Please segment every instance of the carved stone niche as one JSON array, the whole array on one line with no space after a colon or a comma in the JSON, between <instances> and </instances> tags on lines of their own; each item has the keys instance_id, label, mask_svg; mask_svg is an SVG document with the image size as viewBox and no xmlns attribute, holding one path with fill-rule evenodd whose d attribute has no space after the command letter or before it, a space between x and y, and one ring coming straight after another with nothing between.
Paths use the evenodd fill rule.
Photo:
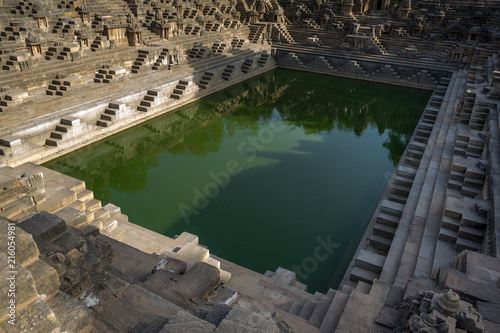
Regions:
<instances>
[{"instance_id":1,"label":"carved stone niche","mask_svg":"<svg viewBox=\"0 0 500 333\"><path fill-rule=\"evenodd\" d=\"M127 29L128 25L126 24L113 24L109 25L105 25L104 28L104 35L109 38L110 44L112 44L116 47L127 46L130 44L129 43L127 35Z\"/></svg>"},{"instance_id":2,"label":"carved stone niche","mask_svg":"<svg viewBox=\"0 0 500 333\"><path fill-rule=\"evenodd\" d=\"M45 14L34 14L33 17L37 20L38 28L44 30L48 30L49 27L48 22L47 15Z\"/></svg>"},{"instance_id":3,"label":"carved stone niche","mask_svg":"<svg viewBox=\"0 0 500 333\"><path fill-rule=\"evenodd\" d=\"M87 6L83 5L77 7L76 10L79 14L81 19L84 24L90 24L91 22L91 16L92 12Z\"/></svg>"},{"instance_id":4,"label":"carved stone niche","mask_svg":"<svg viewBox=\"0 0 500 333\"><path fill-rule=\"evenodd\" d=\"M473 333L482 333L487 332L482 321L482 317L470 303L460 300L460 296L451 290L445 290L440 293L430 292L432 291L419 292L413 296L407 298L401 302L398 312L398 318L394 332L399 333L454 333L458 329Z\"/></svg>"},{"instance_id":5,"label":"carved stone niche","mask_svg":"<svg viewBox=\"0 0 500 333\"><path fill-rule=\"evenodd\" d=\"M27 37L26 40L26 44L32 56L41 56L42 54L41 41L39 37L35 35L30 32Z\"/></svg>"}]
</instances>

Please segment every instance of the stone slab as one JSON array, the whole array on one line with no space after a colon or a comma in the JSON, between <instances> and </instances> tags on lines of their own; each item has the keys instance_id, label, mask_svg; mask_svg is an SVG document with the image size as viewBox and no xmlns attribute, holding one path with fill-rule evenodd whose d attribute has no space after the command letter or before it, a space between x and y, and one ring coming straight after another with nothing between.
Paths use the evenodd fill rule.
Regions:
<instances>
[{"instance_id":1,"label":"stone slab","mask_svg":"<svg viewBox=\"0 0 500 333\"><path fill-rule=\"evenodd\" d=\"M451 289L457 293L464 300L473 303L477 301L483 301L498 304L500 304L500 289L493 288L489 285L469 280L465 274L455 271L448 271L443 282L443 289Z\"/></svg>"},{"instance_id":2,"label":"stone slab","mask_svg":"<svg viewBox=\"0 0 500 333\"><path fill-rule=\"evenodd\" d=\"M263 311L256 306L244 300L240 300L233 308L213 333L231 333L235 332L242 333L258 333L262 332L271 333L279 333L279 330L276 324L271 317L269 313Z\"/></svg>"}]
</instances>

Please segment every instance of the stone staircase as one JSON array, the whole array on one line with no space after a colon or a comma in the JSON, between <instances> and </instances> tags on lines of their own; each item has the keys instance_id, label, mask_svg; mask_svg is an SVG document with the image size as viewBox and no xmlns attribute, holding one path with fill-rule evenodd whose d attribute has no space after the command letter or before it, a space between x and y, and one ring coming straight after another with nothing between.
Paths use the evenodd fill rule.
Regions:
<instances>
[{"instance_id":1,"label":"stone staircase","mask_svg":"<svg viewBox=\"0 0 500 333\"><path fill-rule=\"evenodd\" d=\"M253 62L253 59L245 59L245 60L241 67L241 71L245 74L246 74L251 70Z\"/></svg>"},{"instance_id":2,"label":"stone staircase","mask_svg":"<svg viewBox=\"0 0 500 333\"><path fill-rule=\"evenodd\" d=\"M162 93L160 90L149 89L143 99L137 107L137 110L143 112L148 112L149 110L153 105L158 103L158 101L156 101L158 98Z\"/></svg>"},{"instance_id":3,"label":"stone staircase","mask_svg":"<svg viewBox=\"0 0 500 333\"><path fill-rule=\"evenodd\" d=\"M116 102L110 102L108 106L105 110L100 116L100 119L96 123L97 126L106 127L110 127L118 121L126 116L126 108L125 104Z\"/></svg>"},{"instance_id":4,"label":"stone staircase","mask_svg":"<svg viewBox=\"0 0 500 333\"><path fill-rule=\"evenodd\" d=\"M212 49L211 47L213 53L222 53L226 50L227 44L223 42L217 41L212 45Z\"/></svg>"},{"instance_id":5,"label":"stone staircase","mask_svg":"<svg viewBox=\"0 0 500 333\"><path fill-rule=\"evenodd\" d=\"M207 88L211 82L213 77L214 77L214 73L212 72L205 72L205 73L202 77L199 84L198 85L200 89L207 89Z\"/></svg>"},{"instance_id":6,"label":"stone staircase","mask_svg":"<svg viewBox=\"0 0 500 333\"><path fill-rule=\"evenodd\" d=\"M94 82L97 83L110 83L115 81L122 80L126 79L128 72L127 70L120 66L115 66L103 65L101 69L100 68L94 77Z\"/></svg>"},{"instance_id":7,"label":"stone staircase","mask_svg":"<svg viewBox=\"0 0 500 333\"><path fill-rule=\"evenodd\" d=\"M279 24L275 25L275 27L278 31L280 35L280 41L283 43L287 43L291 44L296 42L295 41L288 31L285 25Z\"/></svg>"},{"instance_id":8,"label":"stone staircase","mask_svg":"<svg viewBox=\"0 0 500 333\"><path fill-rule=\"evenodd\" d=\"M176 86L175 87L171 95L170 94L170 98L174 99L179 100L184 96L185 96L193 91L194 86L192 81L180 80Z\"/></svg>"},{"instance_id":9,"label":"stone staircase","mask_svg":"<svg viewBox=\"0 0 500 333\"><path fill-rule=\"evenodd\" d=\"M194 47L189 51L188 56L190 58L195 59L199 59L204 58L210 55L210 49L207 47L200 46L198 47Z\"/></svg>"},{"instance_id":10,"label":"stone staircase","mask_svg":"<svg viewBox=\"0 0 500 333\"><path fill-rule=\"evenodd\" d=\"M427 150L432 130L435 126L439 110L448 106L443 93L447 88L449 79L443 79L431 97L423 113L415 131L400 162L389 184L383 199L375 213L369 228L368 243L366 248L361 248L355 256L349 279L354 282L362 281L366 283L371 283L376 279L380 279L388 265L388 260L392 259L391 253L402 223L407 217L404 212L411 206L415 204L414 193L420 191L422 186L417 177L418 171L422 169L421 162ZM394 262L390 263L394 266Z\"/></svg>"},{"instance_id":11,"label":"stone staircase","mask_svg":"<svg viewBox=\"0 0 500 333\"><path fill-rule=\"evenodd\" d=\"M258 66L263 67L269 59L270 55L269 54L264 52L265 53L262 53L257 62Z\"/></svg>"},{"instance_id":12,"label":"stone staircase","mask_svg":"<svg viewBox=\"0 0 500 333\"><path fill-rule=\"evenodd\" d=\"M38 333L56 330L72 332L92 332L129 331L148 332L154 328L168 332L179 332L183 327L190 331L190 324L212 331L217 325L225 332L234 331L233 316L251 317L260 314L259 318L252 318L253 323L261 321L267 331L274 331L273 322L269 314L242 300L237 301L238 293L220 283L229 283L231 275L220 268L220 262L210 256L207 249L198 245L198 237L187 233L171 238L160 235L131 223L118 207L111 204L101 207L101 202L93 198L93 192L84 188L86 183L33 164L26 164L15 169L7 167L0 169L2 187L10 189L0 194L0 225L3 231L11 224L16 225L16 245L26 250L18 251L16 258L17 290L22 297L16 297L16 314L30 322L18 321L18 328ZM197 299L203 303L198 312L186 311ZM79 274L61 267L61 261L78 270ZM8 309L0 311L0 320L7 318ZM165 289L161 281L171 284L174 278L176 283ZM0 260L7 262L7 257L2 253ZM6 280L1 283L2 288L8 284ZM98 317L92 313L106 313ZM0 248L7 248L2 241Z\"/></svg>"},{"instance_id":13,"label":"stone staircase","mask_svg":"<svg viewBox=\"0 0 500 333\"><path fill-rule=\"evenodd\" d=\"M235 66L233 65L227 65L222 74L222 79L226 81L228 81L231 77L235 69Z\"/></svg>"},{"instance_id":14,"label":"stone staircase","mask_svg":"<svg viewBox=\"0 0 500 333\"><path fill-rule=\"evenodd\" d=\"M238 49L242 48L245 41L245 39L243 37L235 36L231 42L231 45L234 49Z\"/></svg>"},{"instance_id":15,"label":"stone staircase","mask_svg":"<svg viewBox=\"0 0 500 333\"><path fill-rule=\"evenodd\" d=\"M55 130L50 133L50 137L45 140L45 145L50 146L54 146L56 147L61 145L62 140L66 139L67 140L76 136L80 135L82 132L82 124L80 123L80 119L73 117L66 117L60 120L60 124L56 126Z\"/></svg>"},{"instance_id":16,"label":"stone staircase","mask_svg":"<svg viewBox=\"0 0 500 333\"><path fill-rule=\"evenodd\" d=\"M57 78L53 80L46 91L46 95L57 96L68 96L69 94L69 89L80 83L81 81L80 77L76 75L74 75L64 78Z\"/></svg>"},{"instance_id":17,"label":"stone staircase","mask_svg":"<svg viewBox=\"0 0 500 333\"><path fill-rule=\"evenodd\" d=\"M138 56L134 63L132 67L131 72L136 74L146 65L150 62L149 55L149 51L147 50L141 50L137 51L139 52Z\"/></svg>"},{"instance_id":18,"label":"stone staircase","mask_svg":"<svg viewBox=\"0 0 500 333\"><path fill-rule=\"evenodd\" d=\"M251 24L249 25L250 29L250 33L248 37L249 41L252 43L258 43L261 39L266 27L266 25L264 24Z\"/></svg>"}]
</instances>

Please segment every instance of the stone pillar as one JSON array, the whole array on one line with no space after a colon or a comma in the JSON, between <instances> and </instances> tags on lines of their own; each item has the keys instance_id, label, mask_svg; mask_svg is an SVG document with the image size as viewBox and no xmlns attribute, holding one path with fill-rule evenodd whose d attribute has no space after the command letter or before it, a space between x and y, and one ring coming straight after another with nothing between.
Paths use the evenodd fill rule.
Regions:
<instances>
[{"instance_id":1,"label":"stone pillar","mask_svg":"<svg viewBox=\"0 0 500 333\"><path fill-rule=\"evenodd\" d=\"M352 0L344 0L341 5L341 14L344 15L352 15L352 9L354 5L354 4Z\"/></svg>"}]
</instances>

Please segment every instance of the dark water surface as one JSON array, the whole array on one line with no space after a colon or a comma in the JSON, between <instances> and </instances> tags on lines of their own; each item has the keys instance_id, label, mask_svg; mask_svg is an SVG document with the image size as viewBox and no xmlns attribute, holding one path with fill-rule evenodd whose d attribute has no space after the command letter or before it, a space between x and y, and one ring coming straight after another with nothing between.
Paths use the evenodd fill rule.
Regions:
<instances>
[{"instance_id":1,"label":"dark water surface","mask_svg":"<svg viewBox=\"0 0 500 333\"><path fill-rule=\"evenodd\" d=\"M212 253L261 273L281 267L294 270L299 280L307 284L309 291L326 291L328 287L336 287L340 281L428 99L431 92L290 70L279 69L183 107L106 139L49 162L45 166L85 181L97 199L119 205L132 222L171 237L184 231L196 234Z\"/></svg>"}]
</instances>

